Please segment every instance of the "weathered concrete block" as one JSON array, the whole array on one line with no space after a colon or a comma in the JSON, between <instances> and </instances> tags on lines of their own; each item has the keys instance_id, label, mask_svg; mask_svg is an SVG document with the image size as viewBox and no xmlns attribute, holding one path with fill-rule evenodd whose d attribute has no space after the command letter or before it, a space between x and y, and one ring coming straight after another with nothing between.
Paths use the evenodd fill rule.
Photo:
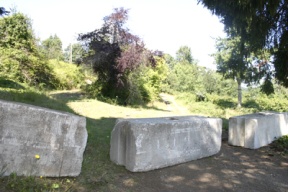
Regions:
<instances>
[{"instance_id":1,"label":"weathered concrete block","mask_svg":"<svg viewBox=\"0 0 288 192\"><path fill-rule=\"evenodd\" d=\"M221 146L222 120L218 118L209 118L197 116L189 116L185 117L178 117L134 119L121 119L117 121L111 135L111 142L110 157L112 161L120 165L124 165L129 171L136 172L147 171L190 161L213 155L219 152Z\"/></svg>"},{"instance_id":2,"label":"weathered concrete block","mask_svg":"<svg viewBox=\"0 0 288 192\"><path fill-rule=\"evenodd\" d=\"M228 143L232 145L246 147L244 148L256 149L267 145L273 142L277 138L288 134L288 113L268 112L261 112L259 113L251 114L239 116L231 117L229 120L229 134Z\"/></svg>"},{"instance_id":3,"label":"weathered concrete block","mask_svg":"<svg viewBox=\"0 0 288 192\"><path fill-rule=\"evenodd\" d=\"M18 175L22 175L49 176L53 177L64 176L76 176L80 174L82 165L83 155L87 141L86 118L63 112L13 102L9 102L0 100L0 169L6 170L5 171L4 175L9 175L14 172ZM39 159L35 158L35 155L40 155Z\"/></svg>"}]
</instances>

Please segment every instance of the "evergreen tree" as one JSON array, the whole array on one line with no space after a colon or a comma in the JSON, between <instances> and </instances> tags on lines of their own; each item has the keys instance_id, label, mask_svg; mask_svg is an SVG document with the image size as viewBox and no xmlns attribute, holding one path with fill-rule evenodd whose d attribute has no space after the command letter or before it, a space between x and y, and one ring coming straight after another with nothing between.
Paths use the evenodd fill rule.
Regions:
<instances>
[{"instance_id":1,"label":"evergreen tree","mask_svg":"<svg viewBox=\"0 0 288 192\"><path fill-rule=\"evenodd\" d=\"M274 56L275 76L284 86L288 87L288 45L287 47L288 39L288 0L248 0L234 1L212 0L197 0L214 13L220 17L225 26L226 32L234 37L239 36L242 43L249 43L252 52L261 49L270 49L273 56Z\"/></svg>"}]
</instances>

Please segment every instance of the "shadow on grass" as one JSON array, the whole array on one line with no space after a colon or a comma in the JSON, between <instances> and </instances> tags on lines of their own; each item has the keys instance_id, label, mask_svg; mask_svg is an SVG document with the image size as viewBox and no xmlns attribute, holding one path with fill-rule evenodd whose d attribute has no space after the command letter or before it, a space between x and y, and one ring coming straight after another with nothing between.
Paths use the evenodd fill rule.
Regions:
<instances>
[{"instance_id":1,"label":"shadow on grass","mask_svg":"<svg viewBox=\"0 0 288 192\"><path fill-rule=\"evenodd\" d=\"M66 103L50 97L43 93L35 91L36 90L21 90L9 89L5 88L7 89L0 89L0 99L8 101L19 102L32 105L61 111L70 113L77 114L74 110L69 107Z\"/></svg>"},{"instance_id":2,"label":"shadow on grass","mask_svg":"<svg viewBox=\"0 0 288 192\"><path fill-rule=\"evenodd\" d=\"M255 109L257 111L261 111L262 109L258 103L256 102L254 101L256 100L248 100L242 104L243 107L248 108Z\"/></svg>"},{"instance_id":3,"label":"shadow on grass","mask_svg":"<svg viewBox=\"0 0 288 192\"><path fill-rule=\"evenodd\" d=\"M58 100L60 100L64 102L74 101L83 99L84 95L84 94L80 92L82 91L73 91L69 92L62 92L50 94L50 96Z\"/></svg>"},{"instance_id":4,"label":"shadow on grass","mask_svg":"<svg viewBox=\"0 0 288 192\"><path fill-rule=\"evenodd\" d=\"M79 185L84 186L86 190L94 190L97 188L99 191L101 188L105 189L109 183L114 182L120 175L128 173L128 172L123 166L119 166L110 161L110 140L111 132L115 124L116 118L105 118L97 119L87 118L87 130L89 135L82 166L82 171L78 179Z\"/></svg>"},{"instance_id":5,"label":"shadow on grass","mask_svg":"<svg viewBox=\"0 0 288 192\"><path fill-rule=\"evenodd\" d=\"M11 80L7 79L0 78L0 87L5 88L21 89L25 89L25 87L19 83Z\"/></svg>"},{"instance_id":6,"label":"shadow on grass","mask_svg":"<svg viewBox=\"0 0 288 192\"><path fill-rule=\"evenodd\" d=\"M218 99L220 100L215 101L216 106L217 105L223 109L230 108L235 108L237 105L235 102L223 99Z\"/></svg>"},{"instance_id":7,"label":"shadow on grass","mask_svg":"<svg viewBox=\"0 0 288 192\"><path fill-rule=\"evenodd\" d=\"M154 106L142 105L141 106L137 106L134 108L139 108L140 107L144 109L151 110L161 111L166 112L171 112L168 110L162 109Z\"/></svg>"}]
</instances>

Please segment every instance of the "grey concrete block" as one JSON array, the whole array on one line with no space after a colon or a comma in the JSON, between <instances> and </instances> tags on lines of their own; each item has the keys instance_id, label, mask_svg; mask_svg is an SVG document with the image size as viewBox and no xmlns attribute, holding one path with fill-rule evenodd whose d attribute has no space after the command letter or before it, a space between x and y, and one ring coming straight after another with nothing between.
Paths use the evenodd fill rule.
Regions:
<instances>
[{"instance_id":1,"label":"grey concrete block","mask_svg":"<svg viewBox=\"0 0 288 192\"><path fill-rule=\"evenodd\" d=\"M265 146L273 142L277 138L288 134L288 112L284 113L272 112L266 111L268 112L262 112L258 113L239 116L231 117L229 120L229 133L228 144L236 146L241 146L246 148L255 149Z\"/></svg>"},{"instance_id":2,"label":"grey concrete block","mask_svg":"<svg viewBox=\"0 0 288 192\"><path fill-rule=\"evenodd\" d=\"M0 100L0 168L5 170L4 175L9 175L12 173L19 175L49 176L49 177L72 176L78 176L81 171L83 156L87 141L86 118L71 114L24 104L4 101ZM35 158L35 155L40 155L39 159Z\"/></svg>"},{"instance_id":3,"label":"grey concrete block","mask_svg":"<svg viewBox=\"0 0 288 192\"><path fill-rule=\"evenodd\" d=\"M129 170L133 172L139 172L152 170L190 161L213 155L219 152L221 146L222 120L218 118L209 118L197 116L188 116L186 117L175 117L132 119L119 119L116 124L111 134L111 142L110 157L112 161L119 165L124 165Z\"/></svg>"}]
</instances>

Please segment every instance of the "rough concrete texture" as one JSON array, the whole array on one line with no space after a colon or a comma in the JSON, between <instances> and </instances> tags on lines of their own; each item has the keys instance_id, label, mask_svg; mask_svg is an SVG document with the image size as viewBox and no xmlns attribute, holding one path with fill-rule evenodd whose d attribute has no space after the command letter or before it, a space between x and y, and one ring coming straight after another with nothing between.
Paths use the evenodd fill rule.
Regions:
<instances>
[{"instance_id":1,"label":"rough concrete texture","mask_svg":"<svg viewBox=\"0 0 288 192\"><path fill-rule=\"evenodd\" d=\"M86 118L67 113L47 109L19 103L4 101L0 100L0 171L3 170L6 176L14 173L27 176L29 175L54 177L67 176L76 176L80 174L82 165L83 155L87 141ZM38 159L34 156L37 155L41 158Z\"/></svg>"},{"instance_id":2,"label":"rough concrete texture","mask_svg":"<svg viewBox=\"0 0 288 192\"><path fill-rule=\"evenodd\" d=\"M265 146L273 142L277 138L288 134L288 113L268 112L262 112L258 113L239 116L231 117L229 120L229 135L228 142L230 145L241 146L246 148L255 149Z\"/></svg>"},{"instance_id":3,"label":"rough concrete texture","mask_svg":"<svg viewBox=\"0 0 288 192\"><path fill-rule=\"evenodd\" d=\"M188 116L184 117L172 117L156 118L134 119L121 119L117 121L111 135L111 143L110 156L111 160L117 164L126 166L124 167L133 172L139 172L152 170L190 161L213 155L219 152L221 146L222 120L218 118L211 118L196 116Z\"/></svg>"}]
</instances>

